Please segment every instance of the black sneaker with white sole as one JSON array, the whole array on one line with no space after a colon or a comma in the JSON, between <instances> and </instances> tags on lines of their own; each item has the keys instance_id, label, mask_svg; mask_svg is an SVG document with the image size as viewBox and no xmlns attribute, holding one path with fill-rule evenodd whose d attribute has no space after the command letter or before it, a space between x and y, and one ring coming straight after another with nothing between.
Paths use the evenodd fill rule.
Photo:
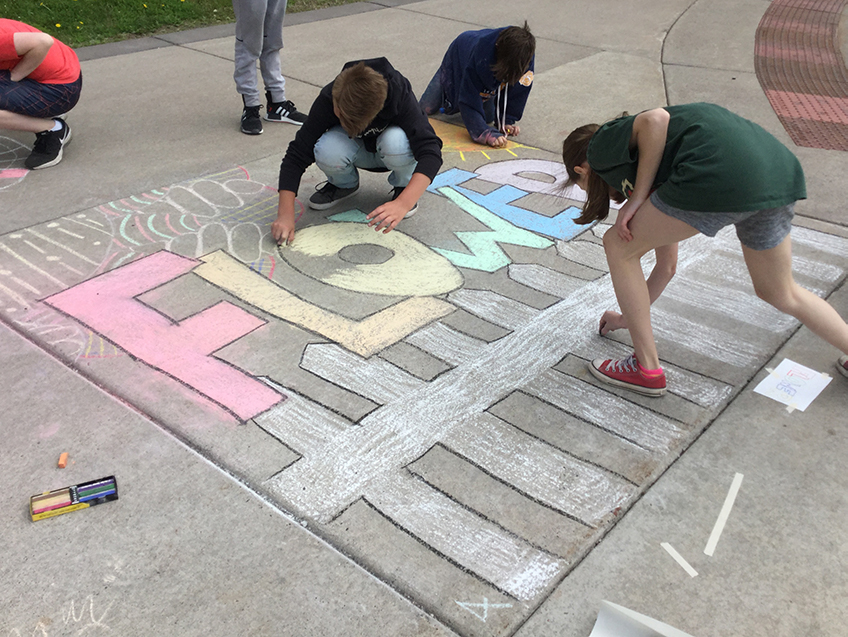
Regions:
<instances>
[{"instance_id":1,"label":"black sneaker with white sole","mask_svg":"<svg viewBox=\"0 0 848 637\"><path fill-rule=\"evenodd\" d=\"M36 134L36 140L32 152L25 161L25 167L32 170L45 168L53 166L57 164L61 161L63 153L63 147L70 141L72 136L70 127L67 123L60 119L54 119L62 124L61 130L55 131L45 131Z\"/></svg>"},{"instance_id":2,"label":"black sneaker with white sole","mask_svg":"<svg viewBox=\"0 0 848 637\"><path fill-rule=\"evenodd\" d=\"M404 191L405 187L394 187L392 196L391 200L393 201L397 199L403 191ZM404 215L404 219L408 218L412 216L417 212L418 208L418 202L416 202L410 210Z\"/></svg>"},{"instance_id":3,"label":"black sneaker with white sole","mask_svg":"<svg viewBox=\"0 0 848 637\"><path fill-rule=\"evenodd\" d=\"M270 93L266 91L267 107L264 119L268 121L282 123L280 122L291 123L297 125L302 125L307 119L306 115L298 111L294 103L289 100L278 102L273 102Z\"/></svg>"},{"instance_id":4,"label":"black sneaker with white sole","mask_svg":"<svg viewBox=\"0 0 848 637\"><path fill-rule=\"evenodd\" d=\"M341 201L350 197L358 191L360 185L350 188L340 188L328 182L324 182L324 186L316 186L316 192L309 198L308 203L309 207L316 210L322 210L330 208Z\"/></svg>"},{"instance_id":5,"label":"black sneaker with white sole","mask_svg":"<svg viewBox=\"0 0 848 637\"><path fill-rule=\"evenodd\" d=\"M259 112L261 107L259 105L255 106L245 106L241 118L241 132L250 135L258 135L263 133L263 128Z\"/></svg>"}]
</instances>

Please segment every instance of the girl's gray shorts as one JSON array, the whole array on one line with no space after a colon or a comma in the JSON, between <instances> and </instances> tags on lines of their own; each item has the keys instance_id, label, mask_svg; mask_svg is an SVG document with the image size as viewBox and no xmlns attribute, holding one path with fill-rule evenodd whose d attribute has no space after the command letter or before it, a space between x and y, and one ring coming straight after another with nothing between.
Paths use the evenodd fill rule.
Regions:
<instances>
[{"instance_id":1,"label":"girl's gray shorts","mask_svg":"<svg viewBox=\"0 0 848 637\"><path fill-rule=\"evenodd\" d=\"M703 234L713 237L725 226L735 225L738 238L743 245L751 249L760 251L773 248L780 244L791 231L791 221L794 215L794 203L775 208L743 212L701 212L682 210L665 204L654 191L650 197L651 203L664 214L685 222Z\"/></svg>"}]
</instances>

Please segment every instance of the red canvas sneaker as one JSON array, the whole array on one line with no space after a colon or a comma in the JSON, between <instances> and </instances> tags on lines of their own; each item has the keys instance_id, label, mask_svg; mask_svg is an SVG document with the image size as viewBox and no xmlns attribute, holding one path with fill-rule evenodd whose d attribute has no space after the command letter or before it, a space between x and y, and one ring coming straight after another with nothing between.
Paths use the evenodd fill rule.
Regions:
<instances>
[{"instance_id":1,"label":"red canvas sneaker","mask_svg":"<svg viewBox=\"0 0 848 637\"><path fill-rule=\"evenodd\" d=\"M642 371L634 354L623 360L595 359L589 366L589 371L601 382L633 391L647 396L656 397L662 396L666 391L666 380L664 372L660 371L656 376L647 376Z\"/></svg>"},{"instance_id":2,"label":"red canvas sneaker","mask_svg":"<svg viewBox=\"0 0 848 637\"><path fill-rule=\"evenodd\" d=\"M844 376L848 377L848 355L843 355L838 359L837 364L838 369Z\"/></svg>"}]
</instances>

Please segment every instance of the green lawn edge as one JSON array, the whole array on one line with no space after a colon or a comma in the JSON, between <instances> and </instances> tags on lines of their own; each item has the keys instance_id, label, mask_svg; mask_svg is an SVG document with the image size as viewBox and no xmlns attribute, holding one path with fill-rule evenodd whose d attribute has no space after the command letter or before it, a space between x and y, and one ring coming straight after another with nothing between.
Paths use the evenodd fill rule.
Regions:
<instances>
[{"instance_id":1,"label":"green lawn edge","mask_svg":"<svg viewBox=\"0 0 848 637\"><path fill-rule=\"evenodd\" d=\"M0 0L0 16L29 24L75 48L215 25L233 23L235 19L231 0L111 0L107 3L102 0ZM353 3L361 0L289 0L287 10L288 14Z\"/></svg>"}]
</instances>

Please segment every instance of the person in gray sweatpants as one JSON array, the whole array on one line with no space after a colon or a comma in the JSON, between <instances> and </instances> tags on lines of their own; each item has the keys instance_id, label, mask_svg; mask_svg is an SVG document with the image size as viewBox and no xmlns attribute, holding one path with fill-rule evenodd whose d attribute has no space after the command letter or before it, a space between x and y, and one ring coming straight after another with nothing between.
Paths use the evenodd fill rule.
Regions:
<instances>
[{"instance_id":1,"label":"person in gray sweatpants","mask_svg":"<svg viewBox=\"0 0 848 637\"><path fill-rule=\"evenodd\" d=\"M244 107L241 119L241 131L246 134L257 135L263 132L260 116L261 101L255 64L258 59L265 90L267 105L265 120L273 122L285 122L302 125L307 116L297 111L293 103L285 98L285 79L281 73L280 50L283 46L282 28L288 0L232 0L236 19L235 62L234 78L238 93L242 96Z\"/></svg>"}]
</instances>

